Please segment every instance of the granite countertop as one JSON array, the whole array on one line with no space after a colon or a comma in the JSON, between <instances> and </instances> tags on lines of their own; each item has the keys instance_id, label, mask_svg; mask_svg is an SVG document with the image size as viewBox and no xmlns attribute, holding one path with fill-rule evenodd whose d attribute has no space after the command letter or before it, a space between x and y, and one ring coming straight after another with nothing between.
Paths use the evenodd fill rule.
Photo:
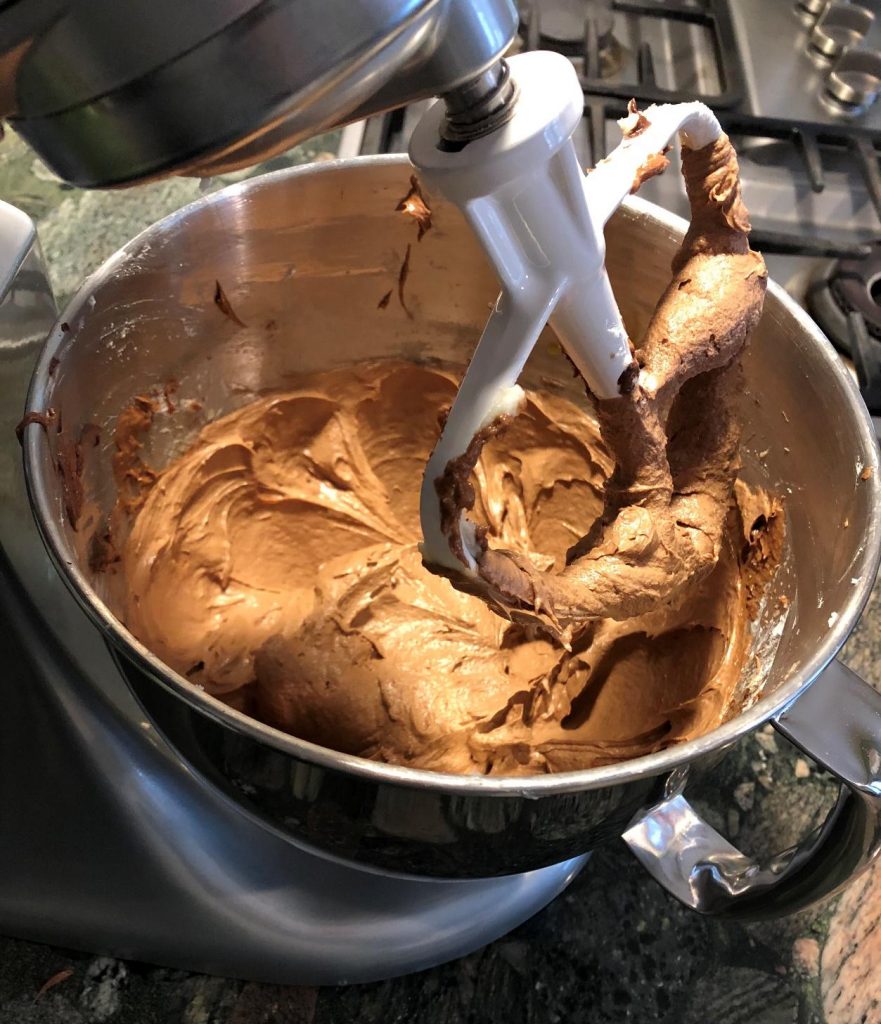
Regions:
<instances>
[{"instance_id":1,"label":"granite countertop","mask_svg":"<svg viewBox=\"0 0 881 1024\"><path fill-rule=\"evenodd\" d=\"M834 901L778 921L744 924L702 918L678 905L649 880L621 844L598 850L567 892L532 920L488 947L451 964L397 980L342 989L290 988L220 979L0 938L0 1024L112 1022L118 1024L326 1024L345 1021L431 1024L549 1022L663 1022L671 1024L870 1024L881 1021L881 985L872 976L881 952L881 863ZM27 211L36 220L59 303L64 303L86 274L142 228L200 195L257 172L253 170L206 181L174 179L116 192L83 192L59 183L14 135L0 144L0 196ZM823 818L837 791L831 780L768 727L742 740L718 767L701 807L713 823L750 854L765 856L794 842ZM843 653L844 661L881 689L881 588L877 585L866 611ZM330 157L336 137L327 135L271 161L271 168Z\"/></svg>"}]
</instances>

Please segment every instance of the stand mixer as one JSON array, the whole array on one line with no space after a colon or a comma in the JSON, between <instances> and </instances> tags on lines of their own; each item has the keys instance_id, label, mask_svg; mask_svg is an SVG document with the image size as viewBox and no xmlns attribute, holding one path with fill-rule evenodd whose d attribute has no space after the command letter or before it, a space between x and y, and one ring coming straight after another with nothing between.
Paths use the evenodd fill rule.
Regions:
<instances>
[{"instance_id":1,"label":"stand mixer","mask_svg":"<svg viewBox=\"0 0 881 1024\"><path fill-rule=\"evenodd\" d=\"M422 506L426 556L442 565L453 557L439 527L431 474L466 447L478 429L519 405L519 372L547 319L596 395L611 398L633 357L604 266L603 226L645 168L678 130L698 148L719 137L719 124L701 104L654 108L648 128L626 122L620 149L585 180L570 140L581 110L581 89L567 60L540 53L502 60L518 21L507 0L385 0L335 5L332 20L322 0L232 0L222 5L143 2L119 7L108 0L32 0L0 11L0 110L51 168L68 181L90 187L118 186L172 173L211 174L254 163L309 135L420 97L440 95L414 135L410 158L427 181L463 210L504 285L426 475ZM0 855L0 929L18 936L178 966L277 982L338 983L389 977L458 956L504 933L554 898L584 865L584 856L502 877L448 880L401 875L350 863L267 828L199 775L145 718L103 640L62 584L33 527L14 435L36 355L57 316L30 221L9 207L0 210L0 399L2 468L0 610L5 622L0 792L4 834Z\"/></svg>"},{"instance_id":2,"label":"stand mixer","mask_svg":"<svg viewBox=\"0 0 881 1024\"><path fill-rule=\"evenodd\" d=\"M57 314L32 225L24 215L4 204L1 220L0 354L2 481L0 606L4 660L0 789L4 837L0 859L0 929L23 938L267 981L326 983L363 981L411 971L458 956L506 932L551 900L577 874L584 857L523 875L464 881L388 877L291 844L256 823L195 774L146 721L98 632L92 628L50 564L31 520L15 437L33 361ZM499 59L517 29L516 13L508 0L384 0L334 6L332 19L324 2L238 0L224 5L40 0L0 11L0 111L60 177L86 187L118 186L173 173L211 174L255 163L309 135L421 96L445 94L452 121L466 126L507 76Z\"/></svg>"}]
</instances>

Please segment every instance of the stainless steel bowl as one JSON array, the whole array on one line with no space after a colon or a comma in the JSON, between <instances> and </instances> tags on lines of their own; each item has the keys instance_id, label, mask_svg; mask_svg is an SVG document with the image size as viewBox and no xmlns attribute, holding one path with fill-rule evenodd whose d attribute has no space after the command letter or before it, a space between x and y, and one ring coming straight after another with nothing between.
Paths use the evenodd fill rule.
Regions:
<instances>
[{"instance_id":1,"label":"stainless steel bowl","mask_svg":"<svg viewBox=\"0 0 881 1024\"><path fill-rule=\"evenodd\" d=\"M793 701L821 674L853 628L874 581L879 558L877 451L870 421L851 380L817 326L773 284L746 362L748 389L742 397L746 466L786 498L791 564L778 581L791 602L761 697L737 717L695 741L619 765L534 778L460 777L379 764L325 749L272 729L231 709L164 665L119 623L103 579L90 572L84 538L68 526L56 463L57 431L31 425L25 435L26 476L37 521L62 576L104 633L147 713L187 761L265 825L299 843L387 872L448 877L484 876L525 871L571 857L622 834L657 875L671 874L669 853L676 853L686 901L709 908L681 858L688 836L667 834L690 775L712 763L726 745L770 719L797 741L809 730ZM141 234L85 283L50 335L33 376L29 408L55 408L67 433L94 422L104 438L83 473L88 498L106 513L115 497L110 465L114 419L133 396L172 378L180 382L179 399L198 399L212 418L284 384L287 375L386 355L466 363L498 286L462 218L443 201L433 201L433 228L417 243L413 220L394 209L408 188L409 166L402 157L378 157L296 169L247 181L192 204ZM669 275L669 262L685 224L650 204L631 199L608 225L608 267L630 332L638 337ZM791 866L804 891L804 864L819 847L839 865L845 823L862 865L875 851L877 808L847 790L825 833L806 845ZM188 442L199 423L153 430L149 458L160 465ZM527 368L526 379L566 377L546 335ZM822 761L857 787L860 781L827 752L854 738L832 713ZM213 300L218 280L245 328L224 317ZM796 898L779 864L773 880L780 905ZM398 271L410 251L405 310L397 299ZM709 872L717 904L725 872ZM813 885L812 895L841 883L842 877ZM749 892L724 895L738 905L749 902Z\"/></svg>"}]
</instances>

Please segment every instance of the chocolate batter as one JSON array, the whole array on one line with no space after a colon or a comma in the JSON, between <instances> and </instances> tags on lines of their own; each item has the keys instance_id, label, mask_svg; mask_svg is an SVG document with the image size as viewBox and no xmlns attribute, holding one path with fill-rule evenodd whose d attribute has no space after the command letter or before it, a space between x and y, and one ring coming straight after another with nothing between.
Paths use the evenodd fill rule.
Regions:
<instances>
[{"instance_id":1,"label":"chocolate batter","mask_svg":"<svg viewBox=\"0 0 881 1024\"><path fill-rule=\"evenodd\" d=\"M733 497L724 506L715 566L676 603L659 602L627 619L592 619L571 632L569 651L538 627L509 621L423 567L419 553L418 493L425 462L439 434L438 411L451 404L459 378L452 372L401 362L379 362L305 377L293 391L263 398L207 426L192 449L160 474L137 514L122 554L127 626L168 664L230 703L298 736L353 754L423 768L464 773L521 774L582 768L634 757L709 731L737 709L736 687L748 651L746 588L752 523L742 523ZM614 465L589 408L549 391L528 392L524 412L484 446L475 466L474 518L486 529L488 542L544 570L564 567L567 553L600 519Z\"/></svg>"},{"instance_id":2,"label":"chocolate batter","mask_svg":"<svg viewBox=\"0 0 881 1024\"><path fill-rule=\"evenodd\" d=\"M708 732L736 710L754 617L782 551L782 517L775 499L735 483L740 429L730 396L740 387L739 357L761 312L766 274L761 257L750 250L736 158L726 137L696 152L683 148L683 168L692 211L691 227L673 263L673 275L614 399L597 402L596 415L553 392L527 392L521 414L489 425L436 481L445 533L461 547L459 517L470 512L480 547L476 573L464 565L453 586L421 564L418 501L423 468L439 435L438 411L452 404L458 379L454 372L402 362L370 363L304 378L295 390L254 402L205 428L195 446L156 478L137 455L150 403L121 418L117 447L118 512L136 517L122 553L126 625L168 664L230 703L284 730L347 753L415 767L462 773L523 774L584 768L639 756ZM638 180L663 169L661 154L639 171Z\"/></svg>"}]
</instances>

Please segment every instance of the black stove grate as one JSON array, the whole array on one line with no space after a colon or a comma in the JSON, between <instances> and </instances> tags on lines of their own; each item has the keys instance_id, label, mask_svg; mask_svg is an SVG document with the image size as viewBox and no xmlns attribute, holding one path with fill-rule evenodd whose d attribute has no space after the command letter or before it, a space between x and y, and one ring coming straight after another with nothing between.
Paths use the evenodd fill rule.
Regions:
<instances>
[{"instance_id":1,"label":"black stove grate","mask_svg":"<svg viewBox=\"0 0 881 1024\"><path fill-rule=\"evenodd\" d=\"M714 109L726 133L732 137L736 148L740 149L744 138L766 139L771 138L790 143L801 158L813 192L820 194L825 188L823 155L835 149L846 150L859 170L877 218L877 229L881 235L881 171L878 166L881 155L881 139L849 130L833 132L826 128L819 132L812 125L780 121ZM752 235L755 246L770 254L822 257L858 258L869 255L870 243L863 239L824 238L821 234L806 235L803 231L770 230L754 225ZM626 101L604 97L585 95L585 119L591 151L597 161L608 155L606 140L606 125L610 120L623 118L626 113ZM640 105L645 105L646 99L635 89L633 95ZM677 98L667 102L680 102Z\"/></svg>"},{"instance_id":2,"label":"black stove grate","mask_svg":"<svg viewBox=\"0 0 881 1024\"><path fill-rule=\"evenodd\" d=\"M691 3L644 0L614 0L610 3L580 0L584 26L577 44L573 38L562 41L542 29L546 14L558 5L540 0L522 0L519 6L521 21L521 37L525 49L556 49L568 56L581 58L582 68L579 78L586 94L626 102L635 95L643 102L679 102L707 99L706 94L693 88L670 89L660 84L656 76L654 54L651 43L643 40L638 47L636 57L637 74L630 80L610 80L602 75L602 54L604 40L609 38L615 14L628 15L659 22L677 22L703 29L710 40L721 83L721 90L712 95L714 110L729 108L741 103L744 93L742 67L737 55L737 40L727 4L722 0L705 0ZM562 6L567 7L572 21L573 4L564 0Z\"/></svg>"},{"instance_id":3,"label":"black stove grate","mask_svg":"<svg viewBox=\"0 0 881 1024\"><path fill-rule=\"evenodd\" d=\"M851 260L837 260L818 266L807 289L806 300L809 311L836 347L852 359L863 398L872 415L881 416L881 241L873 243L868 257Z\"/></svg>"},{"instance_id":4,"label":"black stove grate","mask_svg":"<svg viewBox=\"0 0 881 1024\"><path fill-rule=\"evenodd\" d=\"M584 91L586 128L594 162L607 156L606 123L625 116L627 103L632 97L640 104L686 102L696 100L708 101L735 145L743 138L774 139L790 143L800 158L812 190L819 194L825 189L824 154L845 149L860 172L877 219L877 229L881 235L881 134L855 123L827 124L751 114L747 109L738 41L727 0L695 0L691 2L665 3L648 0L520 0L522 49L557 49L583 68L579 76ZM616 14L671 22L677 21L701 27L711 41L722 90L711 95L689 88L677 89L659 85L655 71L655 55L651 42L641 41L636 52L635 73L623 82L602 77L604 40L608 40ZM755 246L770 254L854 258L869 255L869 243L863 238L845 239L806 235L804 231L766 230L755 226L752 235ZM577 43L573 37L560 42L542 28L551 11L558 12L560 4L567 9L572 23L579 9L585 24Z\"/></svg>"}]
</instances>

